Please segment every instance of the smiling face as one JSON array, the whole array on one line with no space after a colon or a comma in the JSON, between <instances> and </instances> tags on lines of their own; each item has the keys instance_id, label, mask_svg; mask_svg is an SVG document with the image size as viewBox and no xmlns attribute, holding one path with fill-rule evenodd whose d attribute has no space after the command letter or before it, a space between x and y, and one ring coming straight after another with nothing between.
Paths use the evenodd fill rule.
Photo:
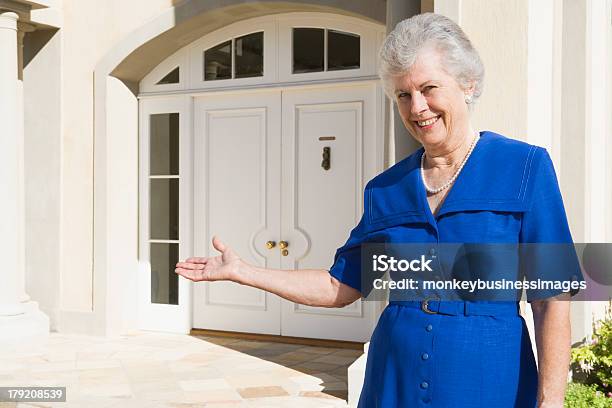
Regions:
<instances>
[{"instance_id":1,"label":"smiling face","mask_svg":"<svg viewBox=\"0 0 612 408\"><path fill-rule=\"evenodd\" d=\"M420 51L415 62L406 74L394 78L393 81L398 109L404 125L411 134L428 149L443 150L446 145L453 146L470 135L469 111L465 99L466 95L471 95L473 89L463 90L454 78L443 70L443 62L439 53L431 48Z\"/></svg>"}]
</instances>

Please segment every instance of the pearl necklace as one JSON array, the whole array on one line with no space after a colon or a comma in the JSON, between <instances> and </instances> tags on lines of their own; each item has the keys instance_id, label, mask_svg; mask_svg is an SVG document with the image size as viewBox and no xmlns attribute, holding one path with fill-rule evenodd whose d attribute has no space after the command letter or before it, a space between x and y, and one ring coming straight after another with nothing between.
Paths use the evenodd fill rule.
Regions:
<instances>
[{"instance_id":1,"label":"pearl necklace","mask_svg":"<svg viewBox=\"0 0 612 408\"><path fill-rule=\"evenodd\" d=\"M437 188L433 188L429 187L425 181L424 166L425 150L421 157L420 165L420 169L422 181L425 188L429 193L435 194L449 187L456 179L470 156L480 136L477 132L470 146L466 155L462 161L459 167L452 177L446 182L441 186Z\"/></svg>"}]
</instances>

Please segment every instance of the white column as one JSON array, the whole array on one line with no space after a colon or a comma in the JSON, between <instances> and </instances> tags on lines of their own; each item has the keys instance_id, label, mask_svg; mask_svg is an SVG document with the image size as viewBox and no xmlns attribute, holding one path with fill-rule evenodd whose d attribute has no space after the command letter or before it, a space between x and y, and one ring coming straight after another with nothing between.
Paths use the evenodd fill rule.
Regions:
<instances>
[{"instance_id":1,"label":"white column","mask_svg":"<svg viewBox=\"0 0 612 408\"><path fill-rule=\"evenodd\" d=\"M0 183L0 213L3 219L0 225L0 251L2 262L0 269L0 315L21 314L23 310L18 303L17 278L19 246L15 236L18 226L18 146L16 136L18 131L17 86L17 14L10 12L0 13L0 90L0 125L2 129L0 136L0 175L2 179Z\"/></svg>"},{"instance_id":2,"label":"white column","mask_svg":"<svg viewBox=\"0 0 612 408\"><path fill-rule=\"evenodd\" d=\"M17 105L19 115L16 119L18 128L16 135L16 139L18 143L18 159L19 157L18 170L19 178L17 182L19 187L17 207L19 211L18 218L20 224L17 230L20 234L15 237L20 245L18 252L18 264L19 268L17 272L18 281L17 286L19 292L18 297L21 302L27 302L31 299L25 290L25 269L26 243L25 208L26 204L25 187L25 130L23 79L23 55L24 37L26 32L31 32L35 30L34 26L22 22L18 22L17 31L17 50L18 54L17 67Z\"/></svg>"},{"instance_id":3,"label":"white column","mask_svg":"<svg viewBox=\"0 0 612 408\"><path fill-rule=\"evenodd\" d=\"M558 147L554 145L553 128L553 112L555 105L553 82L555 78L554 60L555 54L555 9L554 0L528 1L527 47L527 134L526 141L546 148L551 152Z\"/></svg>"},{"instance_id":4,"label":"white column","mask_svg":"<svg viewBox=\"0 0 612 408\"><path fill-rule=\"evenodd\" d=\"M0 166L0 212L2 219L0 226L0 345L1 351L7 351L15 348L38 344L46 340L49 329L49 322L47 316L40 312L35 302L23 302L24 298L24 259L22 255L24 234L23 187L23 170L22 129L23 111L22 100L19 96L18 71L19 64L18 51L18 36L17 27L18 15L12 12L0 12L0 90Z\"/></svg>"}]
</instances>

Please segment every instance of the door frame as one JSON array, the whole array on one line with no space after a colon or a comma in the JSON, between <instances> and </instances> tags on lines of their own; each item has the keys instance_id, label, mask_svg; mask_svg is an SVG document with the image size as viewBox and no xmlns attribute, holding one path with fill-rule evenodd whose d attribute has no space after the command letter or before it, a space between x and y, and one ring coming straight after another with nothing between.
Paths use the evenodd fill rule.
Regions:
<instances>
[{"instance_id":1,"label":"door frame","mask_svg":"<svg viewBox=\"0 0 612 408\"><path fill-rule=\"evenodd\" d=\"M139 95L139 150L140 154L139 175L139 232L138 327L142 329L179 333L189 333L193 327L193 282L179 278L179 305L159 305L148 302L150 291L150 273L148 243L148 202L145 198L148 194L148 162L149 152L147 140L149 127L147 121L148 115L152 113L168 113L167 109L181 112L180 129L181 134L180 157L188 160L180 160L179 205L179 259L184 259L192 254L194 250L193 206L195 198L193 177L194 171L194 99L200 96L223 95L242 95L260 91L264 92L273 88L281 90L303 90L344 86L374 84L376 94L375 119L375 142L376 150L372 168L363 168L363 184L384 170L386 147L384 143L384 132L386 96L378 78L367 78L347 80L283 84L245 89L234 88L183 93L172 95ZM371 329L373 329L387 302L368 302L364 307L372 307Z\"/></svg>"}]
</instances>

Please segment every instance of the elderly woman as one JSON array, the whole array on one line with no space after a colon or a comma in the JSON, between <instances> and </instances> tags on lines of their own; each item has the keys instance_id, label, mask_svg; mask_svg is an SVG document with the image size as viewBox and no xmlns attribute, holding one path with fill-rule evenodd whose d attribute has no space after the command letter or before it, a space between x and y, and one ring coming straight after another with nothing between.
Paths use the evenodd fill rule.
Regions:
<instances>
[{"instance_id":1,"label":"elderly woman","mask_svg":"<svg viewBox=\"0 0 612 408\"><path fill-rule=\"evenodd\" d=\"M363 291L360 276L360 245L366 242L406 242L427 243L432 255L442 243L503 243L572 242L552 162L545 149L489 132L476 132L470 122L470 111L483 89L484 68L477 52L459 26L445 17L428 12L400 22L385 40L380 52L380 73L386 92L396 103L405 127L423 147L371 180L366 186L364 215L344 246L338 248L331 270L271 270L247 264L215 236L212 244L222 254L215 257L191 258L177 264L176 273L195 281L229 280L269 291L293 302L314 306L342 307L359 299ZM359 403L362 408L385 407L496 407L562 407L569 363L570 329L568 301L550 301L570 297L565 293L552 291L544 297L528 293L534 315L535 333L539 363L537 368L525 322L519 313L518 302L445 301L441 300L390 302L382 314L371 339L364 383Z\"/></svg>"}]
</instances>

